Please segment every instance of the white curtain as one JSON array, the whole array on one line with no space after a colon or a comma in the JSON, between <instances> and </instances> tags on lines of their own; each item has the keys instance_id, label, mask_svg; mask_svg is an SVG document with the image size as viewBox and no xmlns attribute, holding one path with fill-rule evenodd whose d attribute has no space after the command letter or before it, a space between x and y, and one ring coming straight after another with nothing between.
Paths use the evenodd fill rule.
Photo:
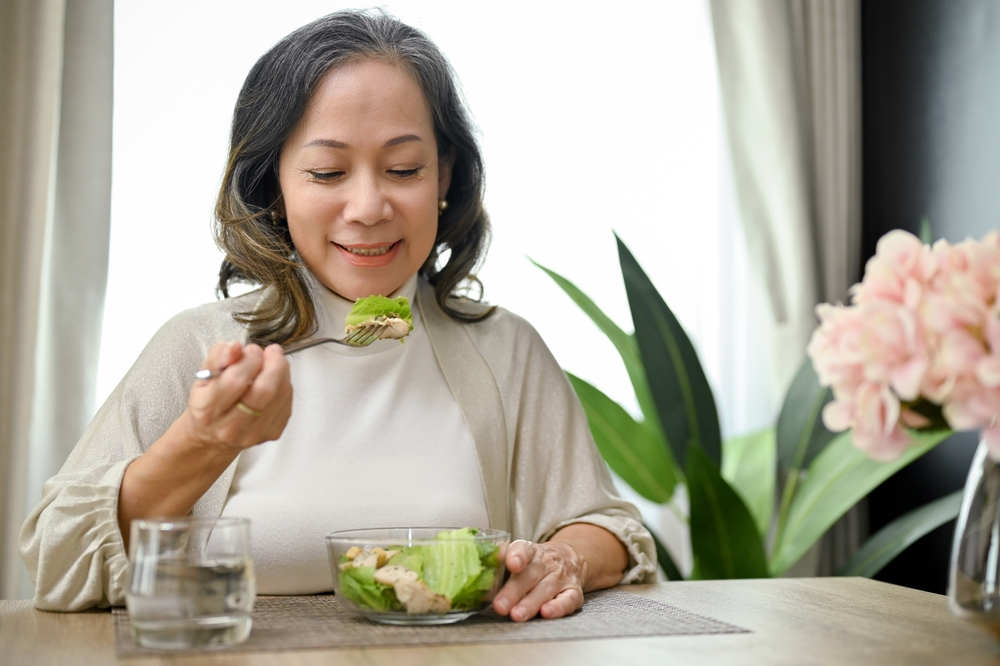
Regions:
<instances>
[{"instance_id":1,"label":"white curtain","mask_svg":"<svg viewBox=\"0 0 1000 666\"><path fill-rule=\"evenodd\" d=\"M17 549L17 533L26 514L40 498L42 482L57 471L92 415L103 302L106 283L110 204L113 0L3 0L0 4L0 112L0 258L0 598L29 598L33 593Z\"/></svg>"},{"instance_id":2,"label":"white curtain","mask_svg":"<svg viewBox=\"0 0 1000 666\"><path fill-rule=\"evenodd\" d=\"M842 300L859 271L861 186L860 55L860 0L711 0L723 101L738 195L752 260L764 276L775 321L784 327L775 348L787 351L779 357L777 371L786 385L803 357L805 344L815 324L813 309L817 302Z\"/></svg>"},{"instance_id":3,"label":"white curtain","mask_svg":"<svg viewBox=\"0 0 1000 666\"><path fill-rule=\"evenodd\" d=\"M816 324L813 307L820 302L845 300L848 287L859 277L861 195L860 0L711 0L722 96L737 191L751 262L764 279L774 324L772 382L786 387L803 359L805 347ZM819 572L827 573L849 557L864 529L863 512L855 511L837 526L822 552Z\"/></svg>"}]
</instances>

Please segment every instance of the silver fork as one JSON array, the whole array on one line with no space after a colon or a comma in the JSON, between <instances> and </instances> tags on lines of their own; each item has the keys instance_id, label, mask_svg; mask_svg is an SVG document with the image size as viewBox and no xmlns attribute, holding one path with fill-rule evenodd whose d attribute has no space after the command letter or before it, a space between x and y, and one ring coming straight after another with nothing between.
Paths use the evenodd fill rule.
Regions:
<instances>
[{"instance_id":1,"label":"silver fork","mask_svg":"<svg viewBox=\"0 0 1000 666\"><path fill-rule=\"evenodd\" d=\"M367 346L379 339L381 335L389 326L383 324L370 324L351 333L343 338L316 338L304 340L285 346L283 352L287 355L321 344L334 343L354 347L362 347ZM195 373L195 378L201 380L208 380L219 376L223 370L214 370L202 369Z\"/></svg>"},{"instance_id":2,"label":"silver fork","mask_svg":"<svg viewBox=\"0 0 1000 666\"><path fill-rule=\"evenodd\" d=\"M303 340L284 347L284 353L288 355L311 347L326 343L333 343L356 347L368 346L380 338L381 334L389 327L384 324L370 324L351 333L343 338L319 338Z\"/></svg>"}]
</instances>

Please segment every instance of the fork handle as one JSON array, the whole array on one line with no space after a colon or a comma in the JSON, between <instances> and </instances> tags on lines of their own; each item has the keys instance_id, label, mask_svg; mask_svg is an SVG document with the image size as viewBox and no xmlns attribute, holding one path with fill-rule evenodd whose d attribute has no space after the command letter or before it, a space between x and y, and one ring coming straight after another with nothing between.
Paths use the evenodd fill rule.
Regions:
<instances>
[{"instance_id":1,"label":"fork handle","mask_svg":"<svg viewBox=\"0 0 1000 666\"><path fill-rule=\"evenodd\" d=\"M316 338L297 342L283 348L284 354L289 355L308 348L331 342L353 346L340 339L334 338ZM195 372L195 379L205 381L219 377L226 368L222 368L215 370L203 369Z\"/></svg>"},{"instance_id":2,"label":"fork handle","mask_svg":"<svg viewBox=\"0 0 1000 666\"><path fill-rule=\"evenodd\" d=\"M316 338L293 343L283 348L285 355L287 355L315 346L331 342L342 344L347 344L342 340L335 338Z\"/></svg>"},{"instance_id":3,"label":"fork handle","mask_svg":"<svg viewBox=\"0 0 1000 666\"><path fill-rule=\"evenodd\" d=\"M307 348L328 342L340 342L339 340L328 338L321 338L302 341L295 343L284 348L284 353L288 355ZM205 381L216 378L221 375L225 368L215 370L203 369L195 372L195 379Z\"/></svg>"}]
</instances>

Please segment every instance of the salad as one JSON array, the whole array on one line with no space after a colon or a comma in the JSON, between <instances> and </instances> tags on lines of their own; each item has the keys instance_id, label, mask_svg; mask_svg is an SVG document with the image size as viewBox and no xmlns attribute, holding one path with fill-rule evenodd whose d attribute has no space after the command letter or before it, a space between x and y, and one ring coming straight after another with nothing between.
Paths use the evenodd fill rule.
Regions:
<instances>
[{"instance_id":1,"label":"salad","mask_svg":"<svg viewBox=\"0 0 1000 666\"><path fill-rule=\"evenodd\" d=\"M356 301L345 321L345 331L348 335L371 324L387 326L378 337L381 339L402 339L413 329L410 305L407 297L399 297L395 299L390 299L383 296L370 296Z\"/></svg>"},{"instance_id":2,"label":"salad","mask_svg":"<svg viewBox=\"0 0 1000 666\"><path fill-rule=\"evenodd\" d=\"M477 611L484 605L494 587L500 565L499 546L475 540L476 528L462 528L438 533L434 539L441 542L414 546L378 547L368 548L352 547L341 557L338 565L340 589L343 595L363 608L380 612L403 611L410 615L447 613L453 611Z\"/></svg>"}]
</instances>

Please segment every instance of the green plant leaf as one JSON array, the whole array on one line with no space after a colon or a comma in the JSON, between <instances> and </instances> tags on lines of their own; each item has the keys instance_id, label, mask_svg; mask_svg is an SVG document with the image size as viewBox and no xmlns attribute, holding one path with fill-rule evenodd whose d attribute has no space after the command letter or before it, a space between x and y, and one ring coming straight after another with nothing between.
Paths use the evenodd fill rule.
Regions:
<instances>
[{"instance_id":1,"label":"green plant leaf","mask_svg":"<svg viewBox=\"0 0 1000 666\"><path fill-rule=\"evenodd\" d=\"M776 431L778 456L783 470L798 470L808 467L815 458L836 435L824 426L821 418L822 408L832 400L832 390L821 386L810 359L806 358L800 367L787 393L778 419Z\"/></svg>"},{"instance_id":2,"label":"green plant leaf","mask_svg":"<svg viewBox=\"0 0 1000 666\"><path fill-rule=\"evenodd\" d=\"M596 444L602 455L612 469L639 494L653 502L666 503L672 499L677 480L673 473L674 465L667 449L619 405L589 383L567 372L568 377L583 405Z\"/></svg>"},{"instance_id":3,"label":"green plant leaf","mask_svg":"<svg viewBox=\"0 0 1000 666\"><path fill-rule=\"evenodd\" d=\"M721 436L714 396L693 346L676 318L623 242L617 238L621 266L635 329L635 334L649 386L666 440L679 464L686 469L686 457L690 446L700 448L718 468L721 463Z\"/></svg>"},{"instance_id":4,"label":"green plant leaf","mask_svg":"<svg viewBox=\"0 0 1000 666\"><path fill-rule=\"evenodd\" d=\"M938 527L957 517L960 510L964 491L959 490L907 513L888 524L867 540L858 551L837 574L843 576L858 576L871 577L878 573L883 567L913 543Z\"/></svg>"},{"instance_id":5,"label":"green plant leaf","mask_svg":"<svg viewBox=\"0 0 1000 666\"><path fill-rule=\"evenodd\" d=\"M759 578L768 576L766 557L761 536L748 509L738 494L722 477L714 463L699 448L692 446L688 453L687 479L690 502L690 528L694 567L692 578L711 579Z\"/></svg>"},{"instance_id":6,"label":"green plant leaf","mask_svg":"<svg viewBox=\"0 0 1000 666\"><path fill-rule=\"evenodd\" d=\"M723 441L723 462L721 472L722 476L742 498L753 518L760 535L767 535L775 510L776 466L776 445L774 428L756 433Z\"/></svg>"},{"instance_id":7,"label":"green plant leaf","mask_svg":"<svg viewBox=\"0 0 1000 666\"><path fill-rule=\"evenodd\" d=\"M685 580L665 546L651 529L647 525L646 527L649 531L653 539L657 554L658 563L669 581L674 581Z\"/></svg>"},{"instance_id":8,"label":"green plant leaf","mask_svg":"<svg viewBox=\"0 0 1000 666\"><path fill-rule=\"evenodd\" d=\"M875 462L852 444L850 430L837 436L815 459L809 467L798 491L792 501L786 524L774 546L770 568L772 574L779 575L797 562L820 537L848 510L886 479L925 453L949 435L951 431L919 432L909 433L914 443L897 460L886 463Z\"/></svg>"},{"instance_id":9,"label":"green plant leaf","mask_svg":"<svg viewBox=\"0 0 1000 666\"><path fill-rule=\"evenodd\" d=\"M923 216L920 221L918 236L922 243L929 246L934 244L934 236L929 218L927 216Z\"/></svg>"},{"instance_id":10,"label":"green plant leaf","mask_svg":"<svg viewBox=\"0 0 1000 666\"><path fill-rule=\"evenodd\" d=\"M647 428L653 436L666 446L655 405L648 384L645 371L634 336L624 331L616 324L583 292L570 281L559 274L529 259L532 263L551 277L556 284L567 294L610 340L620 355L628 374Z\"/></svg>"}]
</instances>

